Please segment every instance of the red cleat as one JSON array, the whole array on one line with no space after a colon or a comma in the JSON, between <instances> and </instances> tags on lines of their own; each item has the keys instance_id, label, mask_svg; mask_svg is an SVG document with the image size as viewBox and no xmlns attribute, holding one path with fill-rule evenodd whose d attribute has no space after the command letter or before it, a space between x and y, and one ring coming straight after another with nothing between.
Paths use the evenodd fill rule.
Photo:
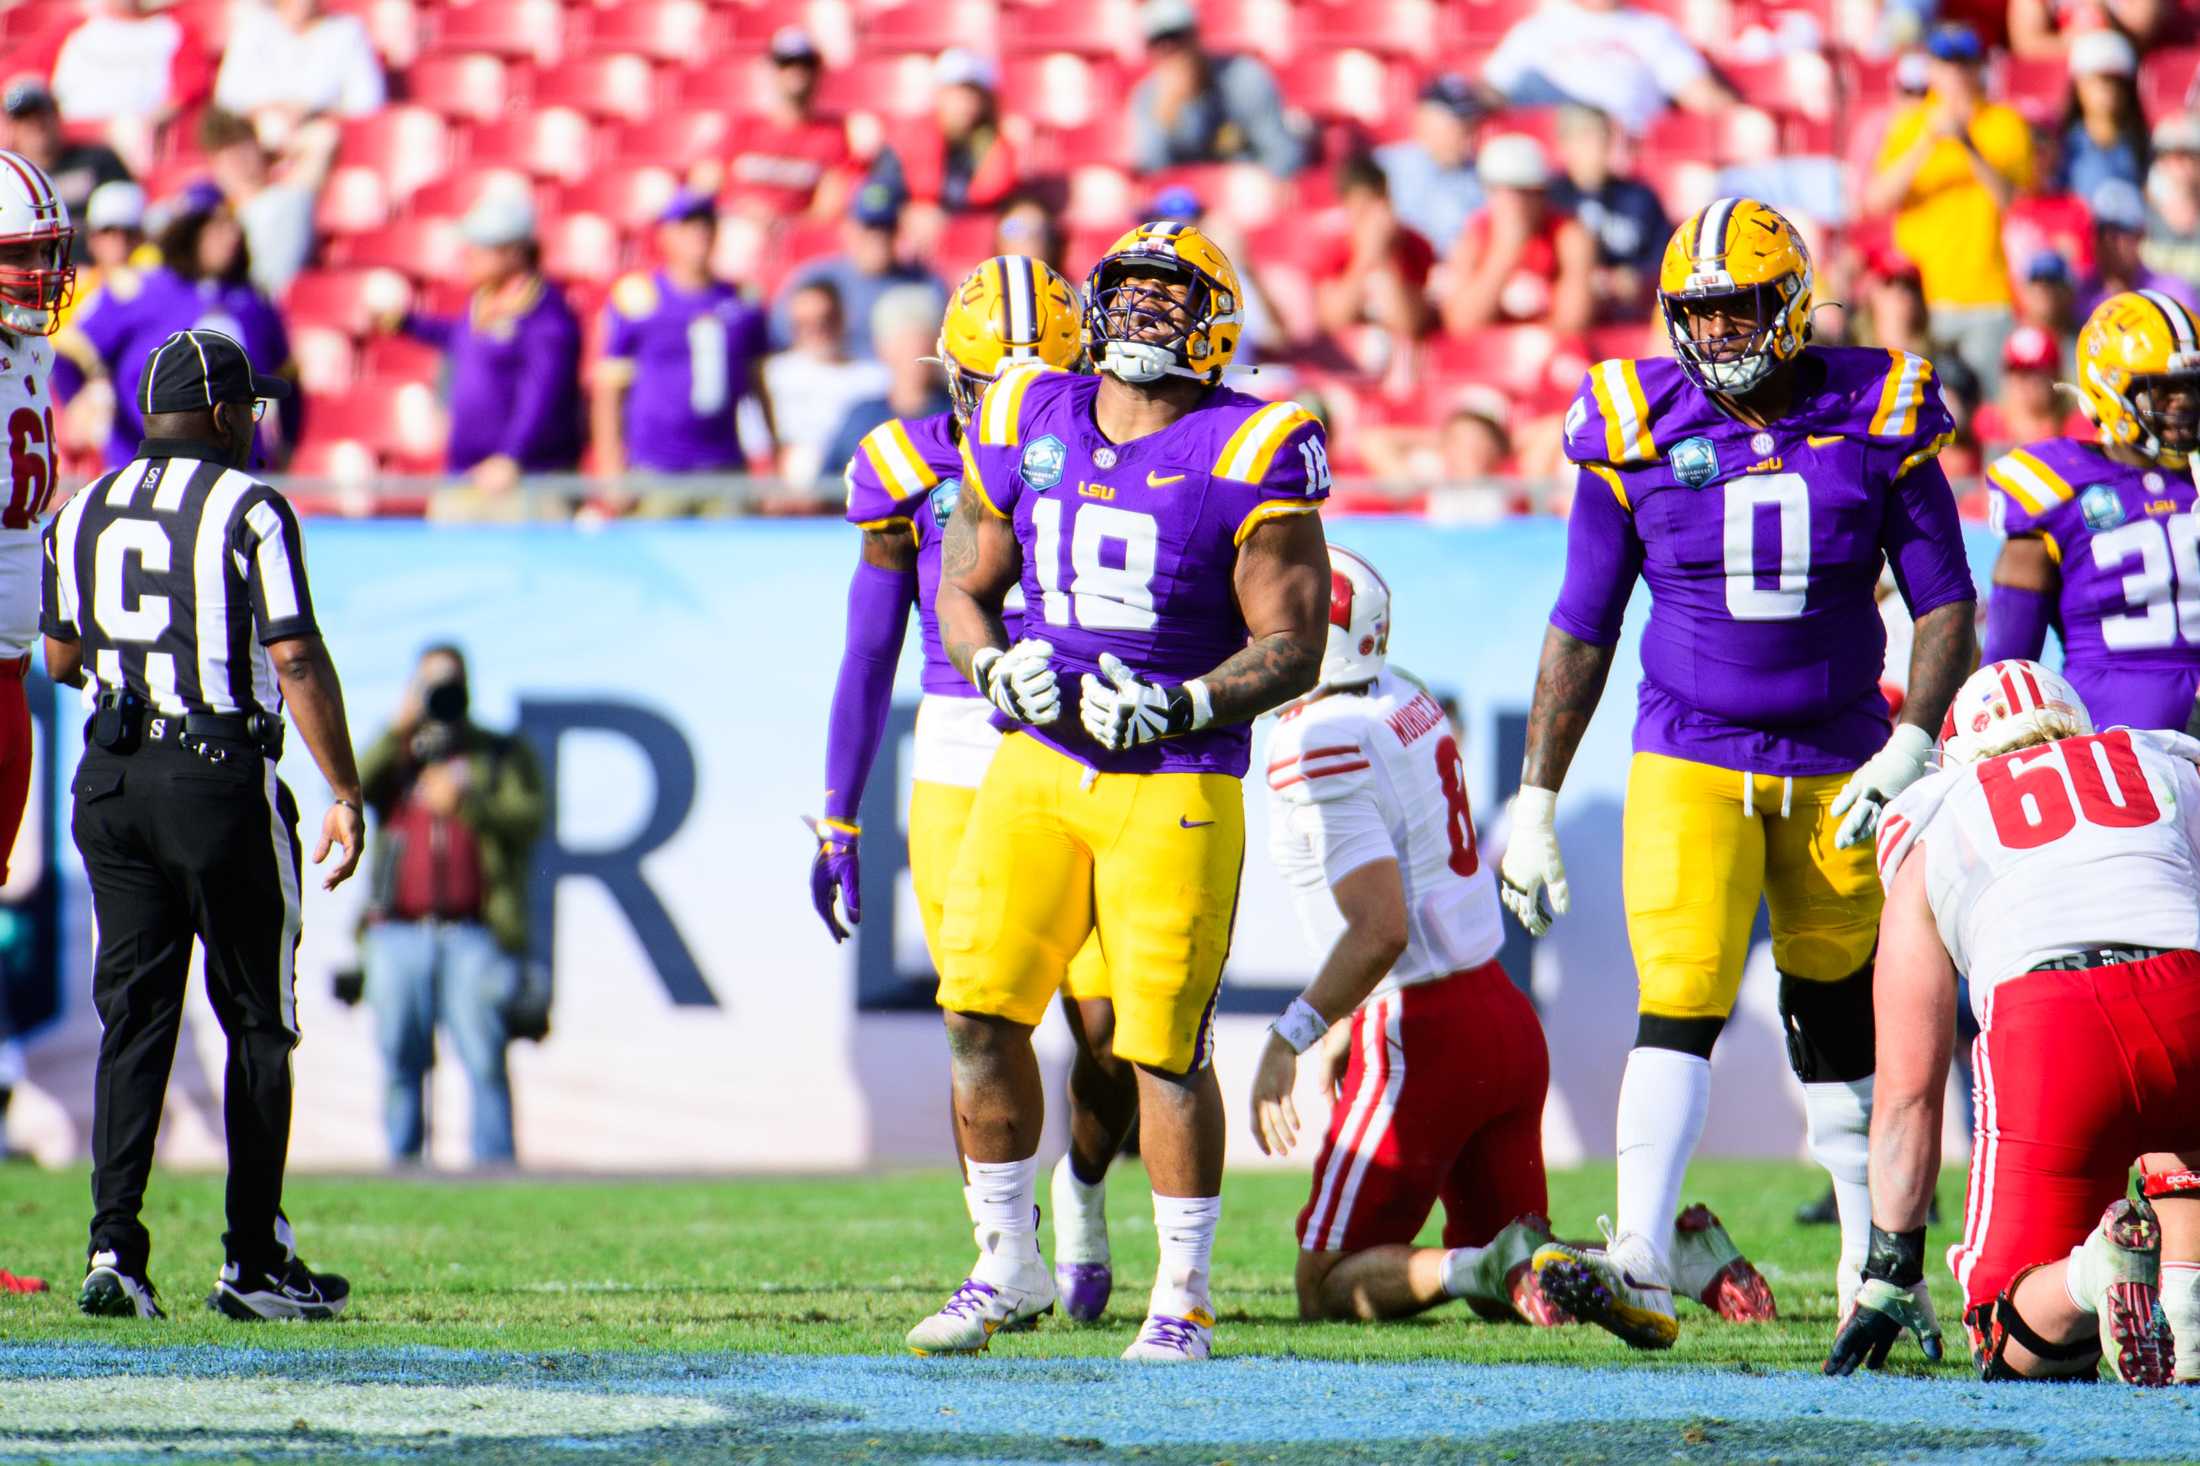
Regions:
<instances>
[{"instance_id":1,"label":"red cleat","mask_svg":"<svg viewBox=\"0 0 2200 1466\"><path fill-rule=\"evenodd\" d=\"M1676 1220L1676 1238L1673 1261L1674 1292L1693 1298L1725 1320L1736 1323L1761 1323L1776 1320L1777 1307L1770 1285L1737 1248L1714 1213L1706 1205L1698 1204L1686 1208Z\"/></svg>"}]
</instances>

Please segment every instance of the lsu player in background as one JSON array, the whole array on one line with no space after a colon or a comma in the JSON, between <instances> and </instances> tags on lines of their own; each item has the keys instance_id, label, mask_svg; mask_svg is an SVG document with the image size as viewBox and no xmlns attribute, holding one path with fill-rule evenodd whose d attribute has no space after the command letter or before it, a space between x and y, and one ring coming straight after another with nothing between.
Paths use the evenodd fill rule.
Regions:
<instances>
[{"instance_id":1,"label":"lsu player in background","mask_svg":"<svg viewBox=\"0 0 2200 1466\"><path fill-rule=\"evenodd\" d=\"M835 690L826 745L828 786L811 873L813 902L836 942L847 938L835 904L851 925L860 920L859 809L884 728L910 609L917 610L924 657L906 835L911 875L928 950L939 961L940 916L948 882L977 787L1001 737L991 724L992 707L944 655L936 606L943 536L962 492L961 444L981 393L1004 371L1026 366L1068 369L1082 360L1081 313L1076 288L1045 263L1012 254L983 261L963 280L944 315L938 347L953 410L913 421L890 420L865 436L847 469L848 519L863 532L862 553L849 591L846 646ZM1099 1317L1112 1289L1103 1178L1136 1116L1136 1089L1127 1069L1107 1051L1113 1015L1098 945L1089 943L1068 966L1063 1009L1078 1043L1070 1077L1070 1149L1056 1168L1053 1184L1057 1279L1065 1311L1082 1320Z\"/></svg>"},{"instance_id":2,"label":"lsu player in background","mask_svg":"<svg viewBox=\"0 0 2200 1466\"><path fill-rule=\"evenodd\" d=\"M948 654L1012 725L984 775L946 899L940 993L952 1060L955 1116L981 1254L968 1279L907 1340L917 1352L970 1352L1051 1307L1055 1288L1036 1247L1033 1200L1043 1100L1030 1037L1069 958L1096 932L1114 996L1114 1056L1137 1066L1142 1155L1153 1187L1160 1265L1144 1323L1126 1358L1175 1362L1208 1357L1214 1325L1209 1262L1219 1217L1225 1114L1212 1062L1212 1014L1234 919L1244 842L1243 792L1252 719L1313 687L1325 644L1330 572L1317 511L1330 486L1321 425L1292 402L1265 403L1221 385L1243 322L1239 280L1227 257L1195 227L1164 220L1130 230L1094 266L1085 287L1085 344L1098 376L1012 372L985 392L964 442L964 490L945 548L938 612ZM1006 594L1021 583L1026 618L1014 639L1002 619Z\"/></svg>"},{"instance_id":3,"label":"lsu player in background","mask_svg":"<svg viewBox=\"0 0 2200 1466\"><path fill-rule=\"evenodd\" d=\"M1987 660L2038 659L2052 625L2064 648L2063 672L2101 725L2184 730L2193 723L2200 680L2200 527L2190 460L2200 441L2200 331L2186 306L2158 291L2113 294L2096 308L2078 335L2076 385L2087 414L2097 426L2099 443L2053 438L2015 450L1989 466L1991 513L2006 541L1994 566L1984 651Z\"/></svg>"},{"instance_id":4,"label":"lsu player in background","mask_svg":"<svg viewBox=\"0 0 2200 1466\"><path fill-rule=\"evenodd\" d=\"M1300 1221L1296 1281L1302 1318L1400 1317L1461 1297L1478 1312L1547 1324L1566 1321L1545 1305L1528 1269L1533 1250L1550 1235L1541 1124L1549 1077L1548 1048L1533 1008L1495 960L1504 936L1494 882L1479 856L1456 740L1444 712L1422 687L1387 666L1390 589L1365 558L1332 544L1328 639L1315 691L1286 709L1267 749L1272 858L1323 965L1272 1027L1252 1089L1253 1135L1265 1154L1287 1154L1301 1128L1292 1097L1301 1054L1317 1049L1336 1099ZM1442 1248L1411 1245L1439 1198L1446 1214Z\"/></svg>"},{"instance_id":5,"label":"lsu player in background","mask_svg":"<svg viewBox=\"0 0 2200 1466\"><path fill-rule=\"evenodd\" d=\"M1925 360L1899 352L1811 346L1812 262L1787 219L1754 199L1722 199L1683 223L1666 249L1658 292L1675 360L1605 361L1593 367L1566 419L1566 453L1580 467L1563 585L1542 650L1512 835L1500 869L1506 902L1536 936L1570 905L1554 819L1558 789L1605 684L1627 602L1638 578L1652 591L1622 835L1624 902L1639 984L1639 1025L1621 1085L1617 1120L1618 1222L1608 1250L1547 1246L1535 1260L1546 1289L1561 1305L1647 1349L1674 1342L1672 1216L1710 1103L1710 1052L1734 1005L1759 897L1768 904L1790 1059L1803 1082L1810 1151L1834 1179L1842 1231L1841 1302L1845 1310L1868 1246L1867 1138L1873 1066L1872 959L1881 902L1869 842L1883 803L1919 777L1950 698L1974 664L1973 592L1951 491L1936 456L1954 429ZM1916 622L1906 701L1893 728L1879 684L1886 638L1873 593L1884 557Z\"/></svg>"},{"instance_id":6,"label":"lsu player in background","mask_svg":"<svg viewBox=\"0 0 2200 1466\"><path fill-rule=\"evenodd\" d=\"M2113 728L2099 734L2079 692L2047 668L2022 660L1988 663L1963 684L1944 727L1940 770L1898 796L1881 819L1877 860L1887 896L1878 968L1880 1105L1870 1147L1873 1225L1866 1283L1824 1366L1829 1374L1881 1363L1906 1329L1937 1358L1937 1324L1921 1299L1927 1204L1939 1167L1943 1100L1961 971L1982 1030L1973 1050L1980 1106L1963 1238L1947 1252L1983 1379L2048 1378L2104 1372L2135 1385L2200 1379L2200 1196L2176 1192L2147 1203L2125 1199L2133 1156L2200 1148L2200 769L2200 744L2181 733Z\"/></svg>"},{"instance_id":7,"label":"lsu player in background","mask_svg":"<svg viewBox=\"0 0 2200 1466\"><path fill-rule=\"evenodd\" d=\"M33 753L33 735L24 682L37 623L41 565L40 522L56 486L54 352L49 340L74 297L75 271L70 261L74 235L68 210L46 173L17 153L0 151L0 427L9 450L0 468L0 656L0 883L4 881L26 806ZM6 1156L5 1100L24 1072L21 1050L0 1011L0 1157Z\"/></svg>"}]
</instances>

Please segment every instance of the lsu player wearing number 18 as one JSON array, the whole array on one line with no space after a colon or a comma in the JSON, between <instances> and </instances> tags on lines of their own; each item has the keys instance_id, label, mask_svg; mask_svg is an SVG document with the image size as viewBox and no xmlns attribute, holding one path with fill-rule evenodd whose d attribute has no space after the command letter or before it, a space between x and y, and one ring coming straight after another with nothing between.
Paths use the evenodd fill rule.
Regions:
<instances>
[{"instance_id":1,"label":"lsu player wearing number 18","mask_svg":"<svg viewBox=\"0 0 2200 1466\"><path fill-rule=\"evenodd\" d=\"M918 610L923 662L907 828L908 863L928 949L939 962L940 910L978 784L1000 740L986 703L942 649L936 605L944 534L962 490L961 445L981 392L1005 371L1030 367L1070 368L1082 360L1081 315L1076 288L1046 264L1020 256L1001 256L979 263L958 287L942 322L937 351L948 380L951 411L911 421L891 420L865 435L847 469L848 519L863 531L862 553L849 592L846 642L826 742L827 787L811 871L813 902L835 941L846 939L835 902L852 925L860 920L859 811L885 723L910 608ZM1057 1274L1064 1309L1079 1320L1099 1317L1113 1288L1104 1205L1104 1176L1135 1118L1136 1090L1127 1068L1105 1051L1112 1020L1105 965L1092 941L1070 962L1064 984L1064 1011L1077 1042L1070 1078L1070 1145L1053 1178Z\"/></svg>"},{"instance_id":2,"label":"lsu player wearing number 18","mask_svg":"<svg viewBox=\"0 0 2200 1466\"><path fill-rule=\"evenodd\" d=\"M2095 309L2077 338L2077 390L2101 440L2050 439L2015 450L1989 466L1990 512L2006 541L1993 570L1984 654L1988 661L2040 657L2050 624L2058 629L2064 652L2063 672L2102 724L2185 731L2193 722L2200 681L2200 519L2194 516L2193 454L2200 445L2200 328L2184 305L2158 291L2113 294Z\"/></svg>"},{"instance_id":3,"label":"lsu player wearing number 18","mask_svg":"<svg viewBox=\"0 0 2200 1466\"><path fill-rule=\"evenodd\" d=\"M1499 869L1506 902L1535 935L1569 904L1554 822L1556 793L1603 688L1634 582L1646 578L1652 591L1622 837L1624 903L1639 982L1639 1026L1621 1086L1617 1124L1618 1230L1608 1250L1547 1246L1535 1259L1548 1294L1641 1347L1668 1347L1677 1334L1671 1299L1674 1208L1709 1105L1711 1049L1734 1005L1758 900L1768 903L1789 1054L1804 1087L1810 1151L1833 1176L1842 1229L1841 1302L1853 1292L1869 1238L1866 1161L1873 1050L1871 963L1880 904L1869 841L1883 803L1920 776L1944 711L1974 660L1974 596L1952 495L1936 454L1954 430L1925 361L1905 353L1809 345L1813 274L1806 246L1786 218L1754 199L1722 199L1683 223L1665 252L1658 292L1676 360L1604 361L1593 368L1567 417L1565 451L1580 468L1563 584L1542 652L1512 837ZM1916 622L1906 705L1892 730L1879 684L1886 638L1873 593L1884 557Z\"/></svg>"},{"instance_id":4,"label":"lsu player wearing number 18","mask_svg":"<svg viewBox=\"0 0 2200 1466\"><path fill-rule=\"evenodd\" d=\"M1264 403L1221 385L1242 328L1238 279L1227 257L1194 227L1163 220L1130 230L1097 262L1085 286L1084 340L1098 376L1014 372L986 390L964 442L964 493L948 530L938 605L947 652L1010 723L979 790L947 896L940 951L955 1114L981 1256L946 1306L908 1336L919 1352L976 1351L995 1330L1027 1323L1051 1305L1054 1287L1036 1247L1033 1198L1043 1102L1030 1037L1070 956L1096 932L1115 999L1114 1055L1138 1067L1142 1155L1154 1188L1160 1263L1145 1322L1125 1357L1174 1362L1208 1357L1214 1324L1209 1262L1220 1209L1224 1109L1211 1063L1213 1006L1232 931L1242 859L1250 719L1311 689L1323 654L1330 580L1317 508L1330 487L1320 424L1291 402ZM1001 620L1006 592L1020 582L1027 616L1014 641Z\"/></svg>"}]
</instances>

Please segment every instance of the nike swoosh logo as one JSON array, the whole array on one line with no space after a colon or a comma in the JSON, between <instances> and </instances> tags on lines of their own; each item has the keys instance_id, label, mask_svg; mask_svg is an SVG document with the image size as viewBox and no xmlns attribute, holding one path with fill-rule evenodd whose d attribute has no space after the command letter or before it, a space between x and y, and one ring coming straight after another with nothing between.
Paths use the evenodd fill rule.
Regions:
<instances>
[{"instance_id":1,"label":"nike swoosh logo","mask_svg":"<svg viewBox=\"0 0 2200 1466\"><path fill-rule=\"evenodd\" d=\"M1180 827L1186 830L1207 827L1213 825L1215 820L1193 821L1180 817Z\"/></svg>"},{"instance_id":2,"label":"nike swoosh logo","mask_svg":"<svg viewBox=\"0 0 2200 1466\"><path fill-rule=\"evenodd\" d=\"M1656 1283L1637 1280L1634 1276L1623 1272L1622 1277L1629 1287L1641 1292L1650 1293L1668 1293L1672 1292L1668 1287Z\"/></svg>"},{"instance_id":3,"label":"nike swoosh logo","mask_svg":"<svg viewBox=\"0 0 2200 1466\"><path fill-rule=\"evenodd\" d=\"M1806 440L1808 447L1822 447L1842 441L1844 435L1839 434L1831 435L1807 435Z\"/></svg>"},{"instance_id":4,"label":"nike swoosh logo","mask_svg":"<svg viewBox=\"0 0 2200 1466\"><path fill-rule=\"evenodd\" d=\"M1182 481L1186 476L1185 474L1161 475L1149 471L1146 477L1148 487L1158 487Z\"/></svg>"}]
</instances>

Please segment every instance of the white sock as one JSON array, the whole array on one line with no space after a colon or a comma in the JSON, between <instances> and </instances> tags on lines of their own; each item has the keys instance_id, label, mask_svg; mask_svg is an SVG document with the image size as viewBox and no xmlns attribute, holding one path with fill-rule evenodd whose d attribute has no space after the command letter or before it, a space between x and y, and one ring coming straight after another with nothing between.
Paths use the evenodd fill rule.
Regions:
<instances>
[{"instance_id":1,"label":"white sock","mask_svg":"<svg viewBox=\"0 0 2200 1466\"><path fill-rule=\"evenodd\" d=\"M1050 1190L1057 1263L1109 1264L1110 1256L1105 1206L1105 1180L1089 1185L1078 1178L1066 1153L1053 1169Z\"/></svg>"},{"instance_id":2,"label":"white sock","mask_svg":"<svg viewBox=\"0 0 2200 1466\"><path fill-rule=\"evenodd\" d=\"M1708 1108L1711 1080L1709 1060L1669 1049L1639 1046L1629 1052L1619 1095L1617 1130L1618 1234L1640 1236L1663 1273L1669 1275L1674 1225L1689 1160L1701 1136Z\"/></svg>"},{"instance_id":3,"label":"white sock","mask_svg":"<svg viewBox=\"0 0 2200 1466\"><path fill-rule=\"evenodd\" d=\"M1149 1309L1150 1313L1183 1316L1195 1308L1211 1309L1211 1253L1222 1207L1221 1197L1187 1198L1169 1197L1156 1193L1153 1199L1160 1258Z\"/></svg>"},{"instance_id":4,"label":"white sock","mask_svg":"<svg viewBox=\"0 0 2200 1466\"><path fill-rule=\"evenodd\" d=\"M1038 1163L1035 1156L1015 1161L991 1163L968 1160L965 1164L967 1180L965 1196L980 1256L972 1275L992 1283L1013 1282L1039 1258L1036 1236L1035 1194Z\"/></svg>"},{"instance_id":5,"label":"white sock","mask_svg":"<svg viewBox=\"0 0 2200 1466\"><path fill-rule=\"evenodd\" d=\"M1487 1248L1469 1246L1448 1250L1443 1260L1441 1276L1443 1291L1448 1298L1459 1299L1477 1295L1481 1292L1477 1272L1487 1252Z\"/></svg>"},{"instance_id":6,"label":"white sock","mask_svg":"<svg viewBox=\"0 0 2200 1466\"><path fill-rule=\"evenodd\" d=\"M1869 1077L1857 1081L1812 1083L1803 1085L1809 1152L1831 1177L1840 1227L1841 1249L1837 1277L1843 1305L1858 1287L1869 1248L1871 1208L1868 1174L1868 1142L1873 1080Z\"/></svg>"},{"instance_id":7,"label":"white sock","mask_svg":"<svg viewBox=\"0 0 2200 1466\"><path fill-rule=\"evenodd\" d=\"M2200 1381L2200 1263L2182 1262L2163 1262L2159 1271L2160 1303L2172 1333L2175 1347L2175 1378L2179 1383Z\"/></svg>"}]
</instances>

